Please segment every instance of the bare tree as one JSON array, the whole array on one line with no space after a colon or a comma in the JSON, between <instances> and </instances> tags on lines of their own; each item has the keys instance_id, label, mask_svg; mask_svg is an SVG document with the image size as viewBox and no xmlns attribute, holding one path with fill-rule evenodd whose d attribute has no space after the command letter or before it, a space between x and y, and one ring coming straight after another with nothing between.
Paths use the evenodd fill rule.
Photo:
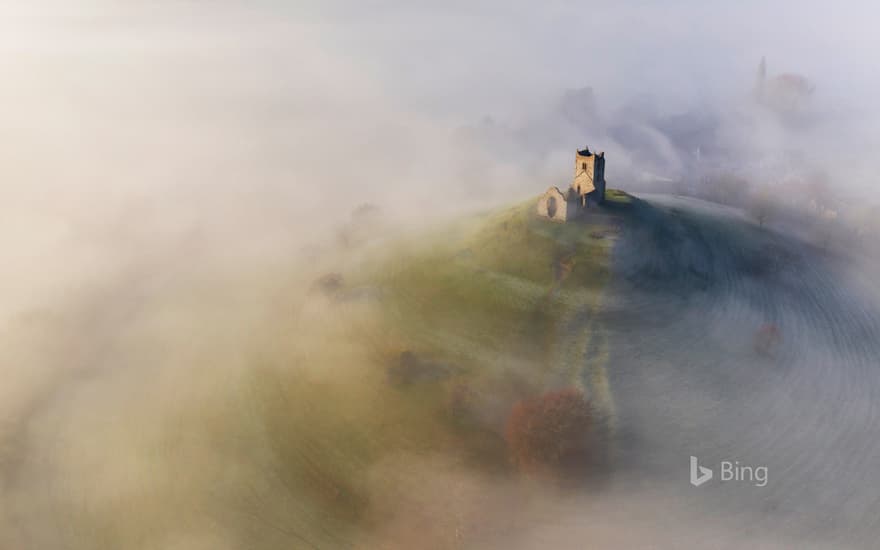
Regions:
<instances>
[{"instance_id":1,"label":"bare tree","mask_svg":"<svg viewBox=\"0 0 880 550\"><path fill-rule=\"evenodd\" d=\"M776 212L776 207L772 195L766 191L759 191L751 196L748 203L748 210L753 217L758 221L759 225L763 227L767 220L773 217Z\"/></svg>"}]
</instances>

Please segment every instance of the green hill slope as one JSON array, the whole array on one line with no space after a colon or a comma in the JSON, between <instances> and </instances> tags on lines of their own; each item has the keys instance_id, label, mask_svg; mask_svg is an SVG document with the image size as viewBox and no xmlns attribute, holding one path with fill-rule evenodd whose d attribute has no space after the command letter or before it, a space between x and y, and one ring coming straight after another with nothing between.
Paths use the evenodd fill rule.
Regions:
<instances>
[{"instance_id":1,"label":"green hill slope","mask_svg":"<svg viewBox=\"0 0 880 550\"><path fill-rule=\"evenodd\" d=\"M575 376L564 348L573 317L599 305L603 288L609 278L610 249L615 232L606 218L597 217L581 223L558 224L535 216L531 201L523 205L466 220L437 236L428 237L397 249L391 257L373 267L365 278L383 289L383 315L406 348L456 364L472 379L491 378L526 362L527 368L516 373L538 385L557 375Z\"/></svg>"},{"instance_id":2,"label":"green hill slope","mask_svg":"<svg viewBox=\"0 0 880 550\"><path fill-rule=\"evenodd\" d=\"M309 320L297 329L294 369L266 369L254 377L252 401L258 403L279 474L301 508L302 530L314 532L315 540L339 545L348 532L384 523L401 498L414 498L401 493L416 470L397 466L390 472L382 465L405 456L442 456L491 475L508 475L509 462L502 430L514 403L555 388L576 387L584 391L603 420L613 418L613 407L604 370L607 352L601 328L592 325L591 313L601 302L603 289L610 277L610 252L617 234L611 216L601 210L581 222L560 224L537 217L532 202L473 217L397 242L341 274L344 283L325 295L309 297L303 307ZM430 504L415 502L414 509Z\"/></svg>"}]
</instances>

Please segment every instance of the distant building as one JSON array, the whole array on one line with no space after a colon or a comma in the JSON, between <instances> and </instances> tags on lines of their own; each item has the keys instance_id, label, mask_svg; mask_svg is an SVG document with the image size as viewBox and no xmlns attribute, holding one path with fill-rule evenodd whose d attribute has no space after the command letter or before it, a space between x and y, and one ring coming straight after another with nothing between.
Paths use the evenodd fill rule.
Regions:
<instances>
[{"instance_id":1,"label":"distant building","mask_svg":"<svg viewBox=\"0 0 880 550\"><path fill-rule=\"evenodd\" d=\"M576 152L574 177L571 186L564 192L555 187L551 187L540 197L537 207L538 214L544 217L563 222L579 216L593 204L599 204L604 201L606 185L604 176L605 164L604 152L594 153L587 148Z\"/></svg>"},{"instance_id":2,"label":"distant building","mask_svg":"<svg viewBox=\"0 0 880 550\"><path fill-rule=\"evenodd\" d=\"M766 59L762 58L758 68L755 89L755 95L758 102L780 111L786 112L801 109L805 107L815 88L812 82L805 76L793 73L782 73L768 78Z\"/></svg>"}]
</instances>

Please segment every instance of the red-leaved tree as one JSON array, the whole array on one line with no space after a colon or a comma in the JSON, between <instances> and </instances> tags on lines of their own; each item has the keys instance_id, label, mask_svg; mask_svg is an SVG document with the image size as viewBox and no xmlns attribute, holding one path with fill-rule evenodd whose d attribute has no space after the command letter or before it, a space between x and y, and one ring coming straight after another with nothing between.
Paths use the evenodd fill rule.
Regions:
<instances>
[{"instance_id":1,"label":"red-leaved tree","mask_svg":"<svg viewBox=\"0 0 880 550\"><path fill-rule=\"evenodd\" d=\"M529 471L548 469L569 469L586 463L594 450L590 448L594 423L594 413L581 391L572 388L545 393L538 397L524 400L515 404L508 418L505 434L512 461L520 470Z\"/></svg>"}]
</instances>

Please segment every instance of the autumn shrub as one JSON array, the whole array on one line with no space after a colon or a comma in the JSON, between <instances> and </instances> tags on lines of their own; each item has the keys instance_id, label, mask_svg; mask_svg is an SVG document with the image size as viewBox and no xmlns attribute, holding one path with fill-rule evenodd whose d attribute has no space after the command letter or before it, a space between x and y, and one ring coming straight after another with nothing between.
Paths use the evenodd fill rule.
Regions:
<instances>
[{"instance_id":1,"label":"autumn shrub","mask_svg":"<svg viewBox=\"0 0 880 550\"><path fill-rule=\"evenodd\" d=\"M572 388L545 393L538 397L522 400L514 405L507 420L505 435L512 462L522 471L553 470L570 470L586 463L595 449L590 449L594 424L594 412L581 391Z\"/></svg>"}]
</instances>

